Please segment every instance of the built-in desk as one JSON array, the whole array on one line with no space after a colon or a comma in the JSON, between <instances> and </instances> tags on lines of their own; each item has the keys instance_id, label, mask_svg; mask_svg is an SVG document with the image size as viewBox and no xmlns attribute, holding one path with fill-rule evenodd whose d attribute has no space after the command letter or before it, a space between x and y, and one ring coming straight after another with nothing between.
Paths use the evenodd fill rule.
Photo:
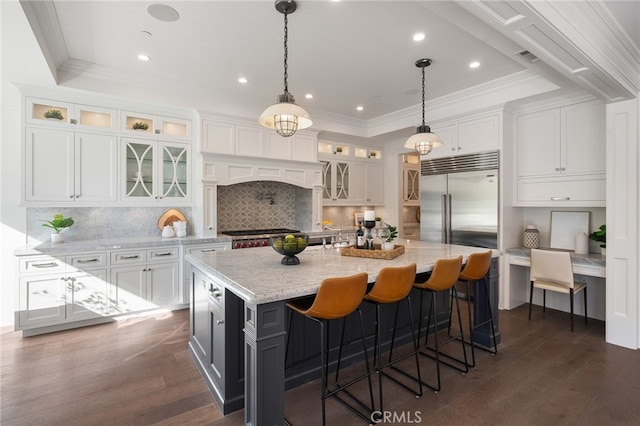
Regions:
<instances>
[{"instance_id":1,"label":"built-in desk","mask_svg":"<svg viewBox=\"0 0 640 426\"><path fill-rule=\"evenodd\" d=\"M511 309L528 302L530 255L530 249L522 247L508 248L504 257L506 264L502 274L505 283L502 287L500 307L504 309ZM587 284L594 283L588 287L589 299L588 316L604 320L604 303L605 291L603 286L606 275L606 257L599 254L578 254L571 252L572 263L574 273L583 277ZM568 310L569 304L564 295L554 295L548 294L547 306L553 309ZM576 314L582 309L580 303L576 307ZM538 303L535 293L534 295L534 304ZM554 301L557 296L558 304Z\"/></svg>"}]
</instances>

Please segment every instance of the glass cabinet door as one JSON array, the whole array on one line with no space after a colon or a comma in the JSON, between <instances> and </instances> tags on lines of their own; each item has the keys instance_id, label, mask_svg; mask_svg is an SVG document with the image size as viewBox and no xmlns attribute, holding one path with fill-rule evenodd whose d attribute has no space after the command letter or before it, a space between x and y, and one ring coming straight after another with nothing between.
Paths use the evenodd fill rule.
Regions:
<instances>
[{"instance_id":1,"label":"glass cabinet door","mask_svg":"<svg viewBox=\"0 0 640 426\"><path fill-rule=\"evenodd\" d=\"M154 144L150 143L127 141L125 146L126 152L126 162L125 166L126 178L125 196L137 198L154 198L154 171L153 166L154 148Z\"/></svg>"},{"instance_id":2,"label":"glass cabinet door","mask_svg":"<svg viewBox=\"0 0 640 426\"><path fill-rule=\"evenodd\" d=\"M162 163L161 198L186 198L188 195L188 169L189 151L187 146L168 145L162 144L161 147Z\"/></svg>"},{"instance_id":3,"label":"glass cabinet door","mask_svg":"<svg viewBox=\"0 0 640 426\"><path fill-rule=\"evenodd\" d=\"M405 182L405 201L419 201L419 187L420 171L412 169L406 169Z\"/></svg>"},{"instance_id":4,"label":"glass cabinet door","mask_svg":"<svg viewBox=\"0 0 640 426\"><path fill-rule=\"evenodd\" d=\"M323 199L331 200L333 197L332 168L332 162L323 162Z\"/></svg>"},{"instance_id":5,"label":"glass cabinet door","mask_svg":"<svg viewBox=\"0 0 640 426\"><path fill-rule=\"evenodd\" d=\"M349 199L349 163L335 163L336 185L336 193L335 198L339 200L345 200Z\"/></svg>"}]
</instances>

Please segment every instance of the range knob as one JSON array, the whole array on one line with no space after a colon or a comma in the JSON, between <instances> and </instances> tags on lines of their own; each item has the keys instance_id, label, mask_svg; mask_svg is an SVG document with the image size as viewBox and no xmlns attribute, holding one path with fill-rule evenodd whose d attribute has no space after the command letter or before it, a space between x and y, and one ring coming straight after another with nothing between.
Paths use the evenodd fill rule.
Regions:
<instances>
[{"instance_id":1,"label":"range knob","mask_svg":"<svg viewBox=\"0 0 640 426\"><path fill-rule=\"evenodd\" d=\"M243 242L241 246L242 248L246 248L247 247L247 243L245 242Z\"/></svg>"},{"instance_id":2,"label":"range knob","mask_svg":"<svg viewBox=\"0 0 640 426\"><path fill-rule=\"evenodd\" d=\"M262 244L264 246L268 246L269 244L268 240L264 240Z\"/></svg>"}]
</instances>

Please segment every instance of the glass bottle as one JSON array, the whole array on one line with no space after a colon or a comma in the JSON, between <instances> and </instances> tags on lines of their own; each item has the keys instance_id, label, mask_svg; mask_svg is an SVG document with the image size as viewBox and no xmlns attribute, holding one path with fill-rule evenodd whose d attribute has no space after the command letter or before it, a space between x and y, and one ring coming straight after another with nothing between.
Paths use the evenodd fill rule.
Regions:
<instances>
[{"instance_id":1,"label":"glass bottle","mask_svg":"<svg viewBox=\"0 0 640 426\"><path fill-rule=\"evenodd\" d=\"M362 229L362 222L358 222L358 229L356 232L356 248L359 249L364 249L366 244L365 239L364 233Z\"/></svg>"}]
</instances>

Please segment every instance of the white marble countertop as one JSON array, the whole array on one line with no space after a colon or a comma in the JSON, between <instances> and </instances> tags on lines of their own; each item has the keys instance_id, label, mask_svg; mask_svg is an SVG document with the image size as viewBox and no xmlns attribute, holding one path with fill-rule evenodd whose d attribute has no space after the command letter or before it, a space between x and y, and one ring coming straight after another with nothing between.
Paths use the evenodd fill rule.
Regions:
<instances>
[{"instance_id":1,"label":"white marble countertop","mask_svg":"<svg viewBox=\"0 0 640 426\"><path fill-rule=\"evenodd\" d=\"M249 250L234 250L186 255L186 260L205 273L222 281L228 289L250 304L260 304L290 299L315 293L324 278L346 276L362 272L368 273L370 283L375 280L380 269L387 266L393 267L416 263L418 273L431 271L436 260L442 258L451 258L462 255L465 262L469 254L488 250L481 248L415 241L403 242L405 253L391 260L384 260L346 256L342 256L339 249L324 249L320 247L309 247L297 256L300 261L300 265L281 265L282 256L269 247L255 248ZM500 252L494 250L494 257L500 256Z\"/></svg>"},{"instance_id":2,"label":"white marble countertop","mask_svg":"<svg viewBox=\"0 0 640 426\"><path fill-rule=\"evenodd\" d=\"M55 255L61 254L104 250L123 249L142 247L150 247L180 245L187 245L231 242L231 237L211 237L207 238L192 236L181 238L144 237L128 238L120 238L96 240L86 240L70 241L58 244L52 244L48 242L35 245L19 247L14 250L14 256L22 256L42 254Z\"/></svg>"},{"instance_id":3,"label":"white marble countertop","mask_svg":"<svg viewBox=\"0 0 640 426\"><path fill-rule=\"evenodd\" d=\"M572 262L576 264L581 264L599 266L605 267L606 263L606 257L599 254L594 253L584 254L578 254L573 251L565 250L561 250L541 247L540 249L547 250L565 251L569 251L571 256ZM530 258L531 253L531 249L523 247L513 247L515 248L510 248L505 251L505 254Z\"/></svg>"}]
</instances>

